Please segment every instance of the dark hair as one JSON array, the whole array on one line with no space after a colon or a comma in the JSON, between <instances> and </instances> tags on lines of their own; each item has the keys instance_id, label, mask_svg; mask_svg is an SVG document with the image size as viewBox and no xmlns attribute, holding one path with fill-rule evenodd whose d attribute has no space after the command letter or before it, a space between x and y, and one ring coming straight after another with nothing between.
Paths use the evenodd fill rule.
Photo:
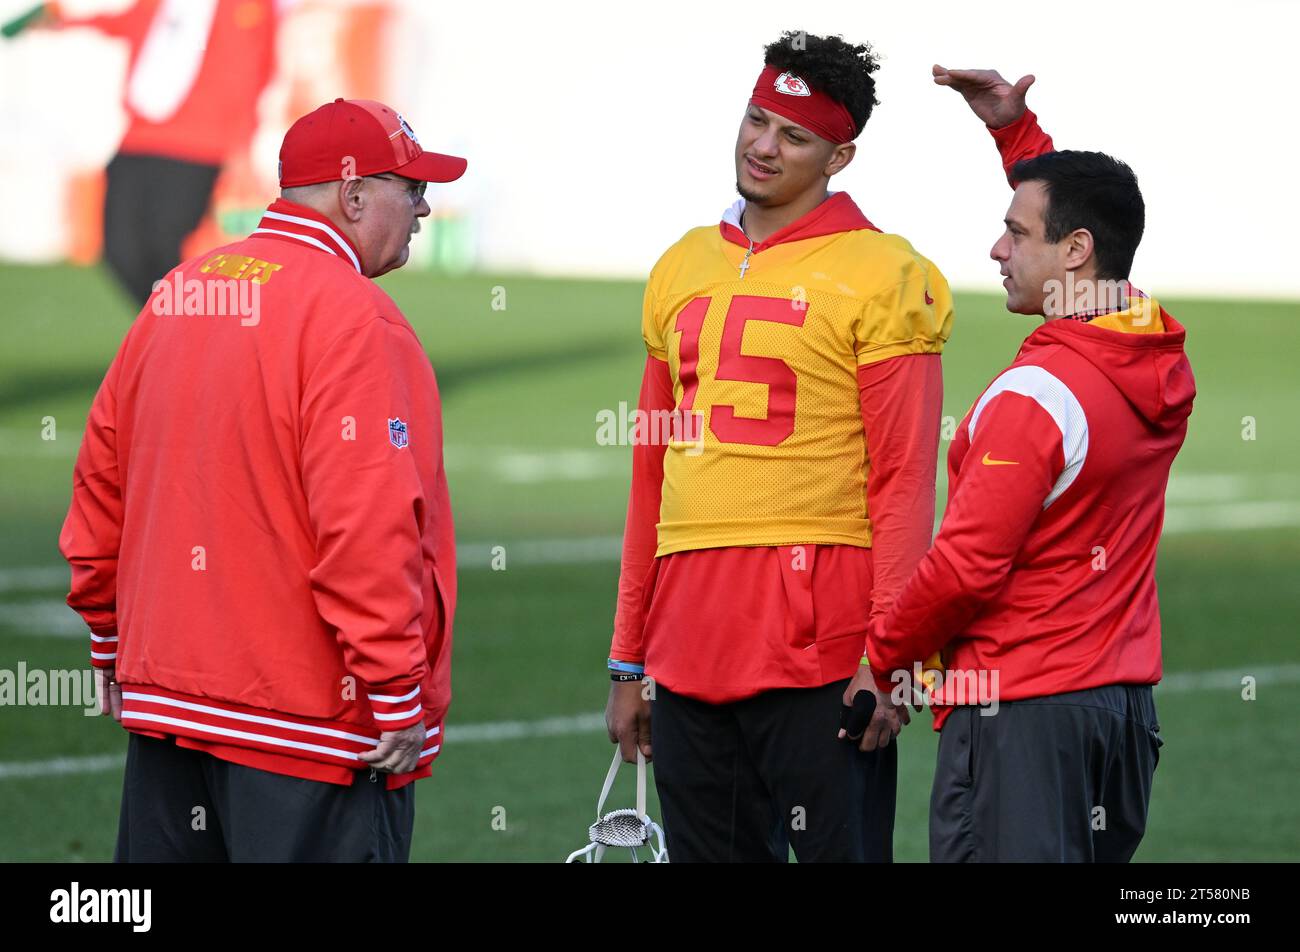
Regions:
<instances>
[{"instance_id":1,"label":"dark hair","mask_svg":"<svg viewBox=\"0 0 1300 952\"><path fill-rule=\"evenodd\" d=\"M1046 241L1057 242L1076 229L1087 229L1093 236L1098 278L1113 280L1127 279L1144 230L1145 207L1135 174L1127 164L1103 153L1082 151L1060 151L1045 154L1017 163L1012 170L1012 179L1018 183L1029 181L1042 181L1047 197L1047 207L1044 216Z\"/></svg>"},{"instance_id":2,"label":"dark hair","mask_svg":"<svg viewBox=\"0 0 1300 952\"><path fill-rule=\"evenodd\" d=\"M828 95L847 109L855 125L855 133L860 133L877 102L874 95L875 83L872 74L880 67L877 58L868 44L851 45L838 36L817 36L801 31L786 31L780 39L765 47L765 65L796 74L813 88Z\"/></svg>"}]
</instances>

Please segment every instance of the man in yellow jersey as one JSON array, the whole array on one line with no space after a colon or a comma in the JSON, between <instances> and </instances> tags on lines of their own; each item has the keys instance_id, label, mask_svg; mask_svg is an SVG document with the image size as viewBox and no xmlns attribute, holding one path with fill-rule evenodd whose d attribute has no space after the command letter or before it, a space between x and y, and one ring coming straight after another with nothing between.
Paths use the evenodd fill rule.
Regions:
<instances>
[{"instance_id":1,"label":"man in yellow jersey","mask_svg":"<svg viewBox=\"0 0 1300 952\"><path fill-rule=\"evenodd\" d=\"M627 760L653 755L669 850L674 861L783 861L792 847L800 861L890 861L898 761L894 739L908 715L882 694L861 741L837 738L841 708L858 690L877 691L863 657L868 620L883 613L930 543L942 391L940 355L952 324L951 296L943 276L905 240L875 228L846 193L830 193L827 183L855 157L854 141L875 106L872 50L834 38L789 32L765 49L765 64L741 122L735 153L738 200L716 226L694 228L664 254L649 277L641 327L648 353L639 406L648 420L673 416L672 432L637 441L610 665L609 733Z\"/></svg>"}]
</instances>

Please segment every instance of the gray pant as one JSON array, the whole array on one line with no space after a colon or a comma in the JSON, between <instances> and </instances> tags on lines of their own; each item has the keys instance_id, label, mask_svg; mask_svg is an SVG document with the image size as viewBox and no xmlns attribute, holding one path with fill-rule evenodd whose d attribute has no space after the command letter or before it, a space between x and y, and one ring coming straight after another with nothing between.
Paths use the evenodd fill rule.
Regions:
<instances>
[{"instance_id":1,"label":"gray pant","mask_svg":"<svg viewBox=\"0 0 1300 952\"><path fill-rule=\"evenodd\" d=\"M1162 743L1150 686L1112 685L1080 691L1001 703L994 716L981 716L978 706L959 706L952 711L941 731L930 811L930 857L932 862L1129 862L1144 835L1153 777Z\"/></svg>"},{"instance_id":2,"label":"gray pant","mask_svg":"<svg viewBox=\"0 0 1300 952\"><path fill-rule=\"evenodd\" d=\"M171 741L130 733L115 862L408 862L414 819L414 782L396 790L386 790L385 776L377 774L372 783L369 769L359 770L350 787L285 776L222 760L206 752L180 747Z\"/></svg>"}]
</instances>

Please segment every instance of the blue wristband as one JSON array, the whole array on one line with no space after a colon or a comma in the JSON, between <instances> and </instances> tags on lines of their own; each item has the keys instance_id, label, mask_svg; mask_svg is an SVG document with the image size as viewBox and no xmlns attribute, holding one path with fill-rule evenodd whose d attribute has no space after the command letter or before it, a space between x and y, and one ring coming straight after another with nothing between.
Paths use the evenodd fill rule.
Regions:
<instances>
[{"instance_id":1,"label":"blue wristband","mask_svg":"<svg viewBox=\"0 0 1300 952\"><path fill-rule=\"evenodd\" d=\"M644 674L644 665L636 663L620 661L609 657L608 662L608 670L641 675Z\"/></svg>"}]
</instances>

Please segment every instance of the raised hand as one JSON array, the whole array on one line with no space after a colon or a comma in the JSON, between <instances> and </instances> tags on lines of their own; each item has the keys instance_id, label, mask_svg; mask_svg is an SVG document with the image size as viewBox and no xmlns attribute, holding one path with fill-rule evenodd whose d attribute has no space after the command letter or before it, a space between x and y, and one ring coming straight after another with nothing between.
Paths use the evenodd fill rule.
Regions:
<instances>
[{"instance_id":1,"label":"raised hand","mask_svg":"<svg viewBox=\"0 0 1300 952\"><path fill-rule=\"evenodd\" d=\"M1026 92L1035 81L1033 74L1024 76L1013 85L995 70L983 69L963 69L951 70L936 64L931 68L936 85L948 86L961 93L974 113L991 128L999 128L1014 122L1022 116L1026 109Z\"/></svg>"}]
</instances>

